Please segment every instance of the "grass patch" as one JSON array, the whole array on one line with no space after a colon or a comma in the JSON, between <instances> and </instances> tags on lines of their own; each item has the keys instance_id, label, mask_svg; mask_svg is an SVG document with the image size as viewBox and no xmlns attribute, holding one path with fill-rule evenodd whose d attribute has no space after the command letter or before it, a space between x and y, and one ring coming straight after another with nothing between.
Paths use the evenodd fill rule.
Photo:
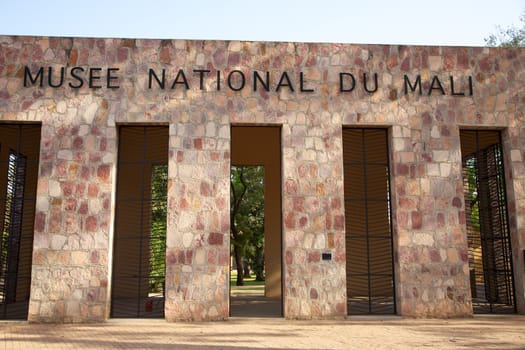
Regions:
<instances>
[{"instance_id":1,"label":"grass patch","mask_svg":"<svg viewBox=\"0 0 525 350\"><path fill-rule=\"evenodd\" d=\"M263 286L265 285L265 281L255 281L255 277L253 274L250 278L245 277L244 280L244 286ZM230 273L230 286L236 286L237 276L237 271L233 269Z\"/></svg>"}]
</instances>

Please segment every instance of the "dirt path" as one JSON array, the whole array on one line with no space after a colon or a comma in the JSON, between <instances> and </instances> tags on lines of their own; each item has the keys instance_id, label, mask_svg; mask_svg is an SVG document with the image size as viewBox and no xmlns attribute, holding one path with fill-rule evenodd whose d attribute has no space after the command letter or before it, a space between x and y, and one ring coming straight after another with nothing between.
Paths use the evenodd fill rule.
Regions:
<instances>
[{"instance_id":1,"label":"dirt path","mask_svg":"<svg viewBox=\"0 0 525 350\"><path fill-rule=\"evenodd\" d=\"M225 322L203 323L167 323L162 320L112 320L102 324L62 325L48 325L7 322L0 323L1 338L0 349L12 350L25 349L185 349L193 350L202 349L212 350L257 349L273 350L282 349L465 349L525 349L525 316L507 316L503 317L479 317L463 320L409 320L396 318L386 319L363 318L340 321L289 321L282 319L266 319L234 318Z\"/></svg>"}]
</instances>

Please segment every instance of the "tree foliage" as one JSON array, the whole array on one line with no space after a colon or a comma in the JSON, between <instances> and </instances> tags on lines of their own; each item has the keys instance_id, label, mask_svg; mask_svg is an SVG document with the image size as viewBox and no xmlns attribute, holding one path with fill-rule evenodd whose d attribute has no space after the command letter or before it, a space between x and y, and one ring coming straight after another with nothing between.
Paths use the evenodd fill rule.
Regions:
<instances>
[{"instance_id":1,"label":"tree foliage","mask_svg":"<svg viewBox=\"0 0 525 350\"><path fill-rule=\"evenodd\" d=\"M264 243L264 167L260 166L231 166L231 226L231 240L233 256L235 260L237 271L238 271L236 285L243 285L244 271L245 264L249 265L256 275L256 280L264 280L264 263L263 259Z\"/></svg>"},{"instance_id":2,"label":"tree foliage","mask_svg":"<svg viewBox=\"0 0 525 350\"><path fill-rule=\"evenodd\" d=\"M168 169L167 165L156 165L152 167L151 192L151 222L149 282L150 292L162 292L165 273L166 230L167 214L167 191Z\"/></svg>"},{"instance_id":3,"label":"tree foliage","mask_svg":"<svg viewBox=\"0 0 525 350\"><path fill-rule=\"evenodd\" d=\"M519 28L514 26L503 28L501 26L497 26L497 33L492 34L487 38L485 38L485 42L488 46L495 47L525 47L525 13L520 16L521 27Z\"/></svg>"},{"instance_id":4,"label":"tree foliage","mask_svg":"<svg viewBox=\"0 0 525 350\"><path fill-rule=\"evenodd\" d=\"M471 158L466 161L466 171L468 183L468 195L466 199L470 204L470 214L468 219L473 231L479 232L480 228L479 209L478 183L477 172L477 163L475 158Z\"/></svg>"}]
</instances>

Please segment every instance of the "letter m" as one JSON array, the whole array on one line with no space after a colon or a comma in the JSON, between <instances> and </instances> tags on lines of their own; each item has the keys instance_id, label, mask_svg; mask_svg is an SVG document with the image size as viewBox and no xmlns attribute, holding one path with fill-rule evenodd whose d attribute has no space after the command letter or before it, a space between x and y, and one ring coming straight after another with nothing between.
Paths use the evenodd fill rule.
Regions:
<instances>
[{"instance_id":1,"label":"letter m","mask_svg":"<svg viewBox=\"0 0 525 350\"><path fill-rule=\"evenodd\" d=\"M39 86L43 88L43 71L44 71L43 67L40 67L35 77L33 77L29 68L30 67L25 66L24 75L24 87L29 87L28 80L31 85L32 85L36 84L39 79Z\"/></svg>"},{"instance_id":2,"label":"letter m","mask_svg":"<svg viewBox=\"0 0 525 350\"><path fill-rule=\"evenodd\" d=\"M408 92L409 88L412 92L415 92L418 87L419 89L419 93L421 96L422 92L421 77L422 76L418 75L413 85L411 83L407 75L404 75L404 87L405 95L409 93Z\"/></svg>"}]
</instances>

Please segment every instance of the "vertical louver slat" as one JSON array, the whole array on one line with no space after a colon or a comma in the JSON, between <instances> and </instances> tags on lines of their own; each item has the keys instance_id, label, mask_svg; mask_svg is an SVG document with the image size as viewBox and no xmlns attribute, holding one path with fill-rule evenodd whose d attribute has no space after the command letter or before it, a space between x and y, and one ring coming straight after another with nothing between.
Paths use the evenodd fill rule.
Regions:
<instances>
[{"instance_id":1,"label":"vertical louver slat","mask_svg":"<svg viewBox=\"0 0 525 350\"><path fill-rule=\"evenodd\" d=\"M112 304L111 317L155 318L164 316L164 298L167 198L168 127L159 126L121 126L119 130L119 155L117 179L116 211L113 266Z\"/></svg>"},{"instance_id":2,"label":"vertical louver slat","mask_svg":"<svg viewBox=\"0 0 525 350\"><path fill-rule=\"evenodd\" d=\"M5 215L5 223L4 227L9 227L6 231L7 235L6 268L4 292L5 300L8 304L16 301L16 291L17 287L21 237L22 231L22 220L24 197L25 172L27 160L25 156L18 154L12 150L9 155L8 187L7 194L6 210L9 207L9 211Z\"/></svg>"},{"instance_id":3,"label":"vertical louver slat","mask_svg":"<svg viewBox=\"0 0 525 350\"><path fill-rule=\"evenodd\" d=\"M505 191L504 170L500 133L496 131L476 131L461 131L461 142L463 162L463 177L465 196L469 253L470 282L474 308L474 313L511 313L515 311L512 264L508 219Z\"/></svg>"},{"instance_id":4,"label":"vertical louver slat","mask_svg":"<svg viewBox=\"0 0 525 350\"><path fill-rule=\"evenodd\" d=\"M1 227L0 246L0 318L5 319L26 319L27 317L30 289L34 216L35 210L36 185L38 173L38 161L40 141L40 125L32 124L0 124L0 209L1 213L0 222Z\"/></svg>"},{"instance_id":5,"label":"vertical louver slat","mask_svg":"<svg viewBox=\"0 0 525 350\"><path fill-rule=\"evenodd\" d=\"M392 242L390 213L389 172L387 133L386 129L370 129L344 128L343 133L344 180L346 231L346 255L348 310L349 314L395 314L395 305Z\"/></svg>"}]
</instances>

